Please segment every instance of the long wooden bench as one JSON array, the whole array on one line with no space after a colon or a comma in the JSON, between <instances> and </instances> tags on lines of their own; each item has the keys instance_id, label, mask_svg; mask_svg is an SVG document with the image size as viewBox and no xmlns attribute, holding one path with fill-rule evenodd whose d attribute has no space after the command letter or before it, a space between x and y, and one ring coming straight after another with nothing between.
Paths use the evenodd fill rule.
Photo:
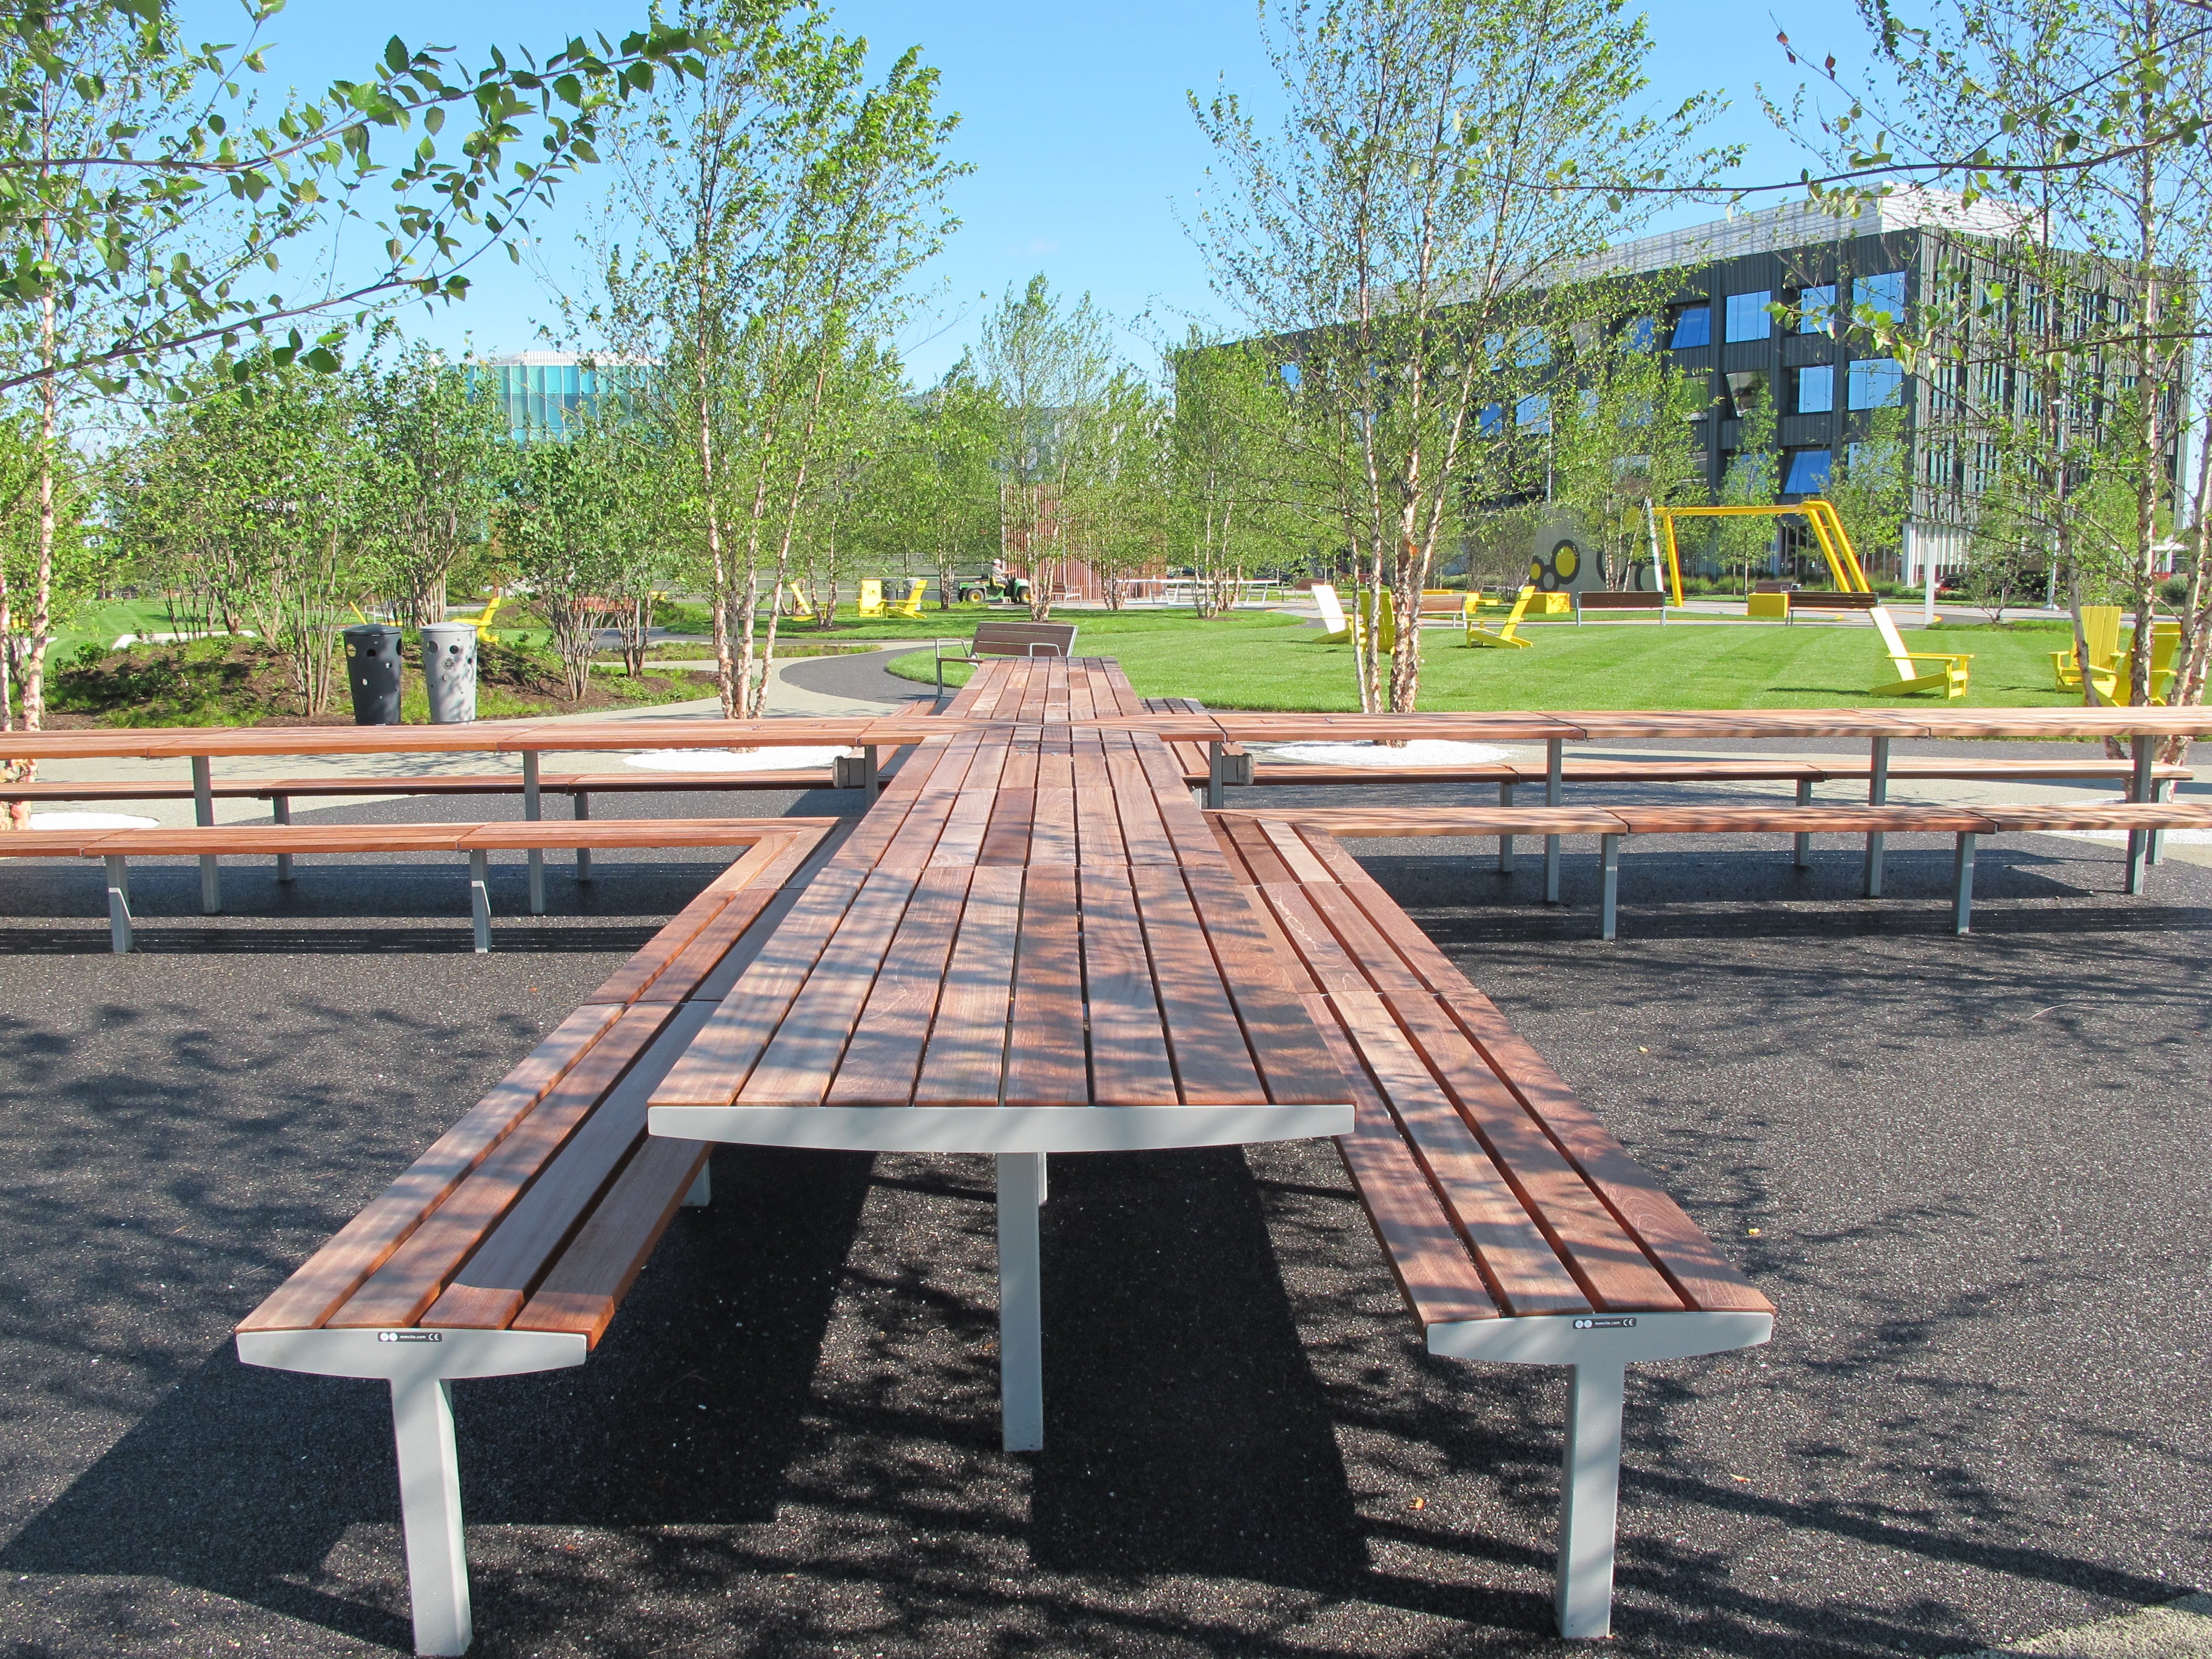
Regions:
<instances>
[{"instance_id":1,"label":"long wooden bench","mask_svg":"<svg viewBox=\"0 0 2212 1659\"><path fill-rule=\"evenodd\" d=\"M196 799L262 799L277 804L277 822L286 822L285 809L292 798L475 795L521 795L526 781L518 773L429 775L383 777L289 777L213 781L204 793L191 781L178 780L41 781L0 784L0 802L118 802ZM850 773L841 778L835 769L817 767L784 770L736 773L600 773L544 775L539 781L542 793L584 797L600 793L646 793L858 787Z\"/></svg>"},{"instance_id":2,"label":"long wooden bench","mask_svg":"<svg viewBox=\"0 0 2212 1659\"><path fill-rule=\"evenodd\" d=\"M454 1381L578 1366L595 1350L679 1206L708 1202L708 1146L647 1136L645 1101L793 902L828 830L820 822L784 820L721 874L400 1176L236 1328L241 1362L307 1373L386 1380L392 1392L407 1569L417 1652L455 1656L469 1647L472 1628L451 1391Z\"/></svg>"},{"instance_id":3,"label":"long wooden bench","mask_svg":"<svg viewBox=\"0 0 2212 1659\"><path fill-rule=\"evenodd\" d=\"M1357 1099L1356 1127L1336 1144L1429 1353L1462 1359L1571 1367L1554 1600L1562 1636L1595 1638L1609 1633L1626 1364L1757 1346L1771 1336L1773 1308L1483 996L1332 837L1308 828L1237 814L1209 815L1222 847L1294 969L1294 987L1334 1049Z\"/></svg>"},{"instance_id":4,"label":"long wooden bench","mask_svg":"<svg viewBox=\"0 0 2212 1659\"><path fill-rule=\"evenodd\" d=\"M1600 838L1600 937L1616 937L1619 863L1621 844L1632 835L1789 834L1796 838L1796 861L1802 866L1812 834L1949 833L1956 837L1953 902L1956 933L1969 932L1976 850L1980 836L2002 832L2105 830L2145 836L2168 829L2212 828L2212 804L2126 802L1978 805L1967 808L1922 805L1841 806L1609 806L1495 809L1480 807L1312 809L1275 813L1236 810L1216 816L1234 821L1285 824L1341 838L1385 838L1594 835ZM2139 892L2137 865L2130 859L2130 892Z\"/></svg>"},{"instance_id":5,"label":"long wooden bench","mask_svg":"<svg viewBox=\"0 0 2212 1659\"><path fill-rule=\"evenodd\" d=\"M489 854L494 851L542 849L549 846L634 848L750 846L795 826L818 834L836 824L838 819L635 819L562 823L530 821L366 824L252 825L21 832L0 836L0 857L76 857L101 859L106 867L112 951L119 955L133 951L135 933L130 905L129 860L133 857L274 854L286 860L300 854L460 853L467 856L476 951L487 954L492 947L489 894Z\"/></svg>"}]
</instances>

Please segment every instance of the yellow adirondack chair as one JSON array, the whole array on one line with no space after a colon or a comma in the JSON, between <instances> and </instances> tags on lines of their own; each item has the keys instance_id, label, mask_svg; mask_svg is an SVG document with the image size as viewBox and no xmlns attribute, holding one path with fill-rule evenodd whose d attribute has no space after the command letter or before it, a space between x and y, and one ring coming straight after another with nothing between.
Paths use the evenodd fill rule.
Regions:
<instances>
[{"instance_id":1,"label":"yellow adirondack chair","mask_svg":"<svg viewBox=\"0 0 2212 1659\"><path fill-rule=\"evenodd\" d=\"M505 601L505 595L495 592L492 598L473 622L477 641L481 643L490 641L494 637L492 629L495 617Z\"/></svg>"},{"instance_id":2,"label":"yellow adirondack chair","mask_svg":"<svg viewBox=\"0 0 2212 1659\"><path fill-rule=\"evenodd\" d=\"M1376 651L1387 653L1394 650L1395 643L1395 608L1386 593L1379 596L1372 592L1363 592L1360 597L1362 623L1378 622L1373 631Z\"/></svg>"},{"instance_id":3,"label":"yellow adirondack chair","mask_svg":"<svg viewBox=\"0 0 2212 1659\"><path fill-rule=\"evenodd\" d=\"M927 588L927 578L911 577L908 592L904 599L889 607L885 614L915 619L921 618L922 599Z\"/></svg>"},{"instance_id":4,"label":"yellow adirondack chair","mask_svg":"<svg viewBox=\"0 0 2212 1659\"><path fill-rule=\"evenodd\" d=\"M2120 606L2085 605L2081 609L2082 636L2087 649L2092 686L2108 701L2119 672ZM2078 690L2081 684L2081 668L2075 648L2051 653L2056 688L2062 690Z\"/></svg>"},{"instance_id":5,"label":"yellow adirondack chair","mask_svg":"<svg viewBox=\"0 0 2212 1659\"><path fill-rule=\"evenodd\" d=\"M1534 641L1518 637L1517 629L1537 592L1534 587L1524 586L1519 592L1516 600L1506 619L1494 629L1475 620L1474 613L1468 614L1465 625L1466 644L1470 647L1518 648L1527 648L1534 645Z\"/></svg>"},{"instance_id":6,"label":"yellow adirondack chair","mask_svg":"<svg viewBox=\"0 0 2212 1659\"><path fill-rule=\"evenodd\" d=\"M866 579L860 581L857 615L861 617L880 617L885 614L883 583L879 579Z\"/></svg>"},{"instance_id":7,"label":"yellow adirondack chair","mask_svg":"<svg viewBox=\"0 0 2212 1659\"><path fill-rule=\"evenodd\" d=\"M1896 681L1871 686L1871 695L1899 696L1927 691L1942 691L1948 700L1963 696L1967 691L1971 653L1909 652L1887 607L1876 605L1868 611L1899 678ZM1926 662L1942 665L1937 672L1925 673L1917 665Z\"/></svg>"},{"instance_id":8,"label":"yellow adirondack chair","mask_svg":"<svg viewBox=\"0 0 2212 1659\"><path fill-rule=\"evenodd\" d=\"M787 587L779 583L776 594L776 606L784 614L796 620L814 622L816 616L805 589L801 587Z\"/></svg>"}]
</instances>

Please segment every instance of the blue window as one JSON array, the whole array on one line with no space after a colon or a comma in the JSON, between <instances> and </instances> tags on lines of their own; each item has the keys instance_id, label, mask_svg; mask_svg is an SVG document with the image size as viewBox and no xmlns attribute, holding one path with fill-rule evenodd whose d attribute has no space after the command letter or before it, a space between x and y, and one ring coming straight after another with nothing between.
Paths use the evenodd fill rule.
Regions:
<instances>
[{"instance_id":1,"label":"blue window","mask_svg":"<svg viewBox=\"0 0 2212 1659\"><path fill-rule=\"evenodd\" d=\"M1280 376L1286 387L1295 392L1300 388L1302 382L1302 371L1297 362L1285 362L1279 366Z\"/></svg>"},{"instance_id":2,"label":"blue window","mask_svg":"<svg viewBox=\"0 0 2212 1659\"><path fill-rule=\"evenodd\" d=\"M1726 340L1730 343L1766 339L1771 333L1771 318L1766 308L1771 301L1771 291L1758 292L1729 295L1726 301Z\"/></svg>"},{"instance_id":3,"label":"blue window","mask_svg":"<svg viewBox=\"0 0 2212 1659\"><path fill-rule=\"evenodd\" d=\"M1850 410L1869 410L1897 405L1901 402L1904 373L1901 364L1895 359L1853 360L1848 367L1846 406Z\"/></svg>"},{"instance_id":4,"label":"blue window","mask_svg":"<svg viewBox=\"0 0 2212 1659\"><path fill-rule=\"evenodd\" d=\"M1623 331L1622 338L1626 349L1634 351L1644 351L1652 349L1656 343L1660 326L1658 318L1649 316L1640 316L1632 319Z\"/></svg>"},{"instance_id":5,"label":"blue window","mask_svg":"<svg viewBox=\"0 0 2212 1659\"><path fill-rule=\"evenodd\" d=\"M1516 337L1515 360L1517 365L1523 367L1539 367L1548 363L1553 356L1550 343L1541 330L1533 327L1527 327L1519 331Z\"/></svg>"},{"instance_id":6,"label":"blue window","mask_svg":"<svg viewBox=\"0 0 2212 1659\"><path fill-rule=\"evenodd\" d=\"M1684 307L1677 313L1670 344L1673 349L1680 349L1708 346L1711 343L1711 307L1703 305Z\"/></svg>"},{"instance_id":7,"label":"blue window","mask_svg":"<svg viewBox=\"0 0 2212 1659\"><path fill-rule=\"evenodd\" d=\"M1831 331L1834 319L1837 298L1836 286L1832 283L1804 287L1799 290L1796 299L1795 331L1802 334L1824 334Z\"/></svg>"},{"instance_id":8,"label":"blue window","mask_svg":"<svg viewBox=\"0 0 2212 1659\"><path fill-rule=\"evenodd\" d=\"M1502 404L1493 402L1482 407L1478 415L1478 433L1484 437L1497 437L1504 431L1504 411Z\"/></svg>"},{"instance_id":9,"label":"blue window","mask_svg":"<svg viewBox=\"0 0 2212 1659\"><path fill-rule=\"evenodd\" d=\"M1802 368L1796 370L1796 411L1801 414L1828 412L1834 409L1834 369L1832 365L1818 365Z\"/></svg>"},{"instance_id":10,"label":"blue window","mask_svg":"<svg viewBox=\"0 0 2212 1659\"><path fill-rule=\"evenodd\" d=\"M1827 486L1831 470L1832 457L1829 449L1800 449L1790 453L1786 458L1787 465L1782 494L1800 495L1815 494Z\"/></svg>"},{"instance_id":11,"label":"blue window","mask_svg":"<svg viewBox=\"0 0 2212 1659\"><path fill-rule=\"evenodd\" d=\"M1872 308L1901 323L1905 316L1906 274L1902 271L1891 271L1857 278L1855 286L1855 299L1857 305Z\"/></svg>"},{"instance_id":12,"label":"blue window","mask_svg":"<svg viewBox=\"0 0 2212 1659\"><path fill-rule=\"evenodd\" d=\"M1543 394L1534 394L1519 399L1516 405L1516 424L1522 428L1544 433L1552 431L1549 398Z\"/></svg>"}]
</instances>

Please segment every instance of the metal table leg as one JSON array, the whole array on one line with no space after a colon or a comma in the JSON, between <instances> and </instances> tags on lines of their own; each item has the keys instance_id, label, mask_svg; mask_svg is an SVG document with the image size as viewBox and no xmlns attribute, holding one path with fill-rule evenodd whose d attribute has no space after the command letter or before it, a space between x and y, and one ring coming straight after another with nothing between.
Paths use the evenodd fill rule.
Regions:
<instances>
[{"instance_id":1,"label":"metal table leg","mask_svg":"<svg viewBox=\"0 0 2212 1659\"><path fill-rule=\"evenodd\" d=\"M129 906L129 882L127 860L123 855L107 854L104 859L106 879L112 952L118 954L131 953L134 942L133 925Z\"/></svg>"},{"instance_id":2,"label":"metal table leg","mask_svg":"<svg viewBox=\"0 0 2212 1659\"><path fill-rule=\"evenodd\" d=\"M1886 805L1892 738L1885 736L1871 739L1869 805ZM1866 836L1864 895L1872 899L1882 896L1886 833L1875 830Z\"/></svg>"},{"instance_id":3,"label":"metal table leg","mask_svg":"<svg viewBox=\"0 0 2212 1659\"><path fill-rule=\"evenodd\" d=\"M1515 837L1510 833L1498 836L1498 868L1500 874L1510 874L1515 867ZM1500 808L1510 809L1515 805L1516 785L1515 781L1501 781L1498 786Z\"/></svg>"},{"instance_id":4,"label":"metal table leg","mask_svg":"<svg viewBox=\"0 0 2212 1659\"><path fill-rule=\"evenodd\" d=\"M542 803L540 787L540 755L531 750L523 755L524 772L523 806L526 821L542 821ZM529 911L533 915L544 915L546 906L543 848L531 848L527 852Z\"/></svg>"},{"instance_id":5,"label":"metal table leg","mask_svg":"<svg viewBox=\"0 0 2212 1659\"><path fill-rule=\"evenodd\" d=\"M1003 1447L1007 1451L1040 1450L1043 1442L1042 1384L1041 1265L1038 1212L1042 1199L1044 1156L1040 1153L1000 1154L996 1159Z\"/></svg>"},{"instance_id":6,"label":"metal table leg","mask_svg":"<svg viewBox=\"0 0 2212 1659\"><path fill-rule=\"evenodd\" d=\"M1564 739L1554 738L1547 741L1547 766L1546 804L1548 808L1561 805ZM1545 837L1545 901L1548 903L1559 903L1561 837L1554 833Z\"/></svg>"},{"instance_id":7,"label":"metal table leg","mask_svg":"<svg viewBox=\"0 0 2212 1659\"><path fill-rule=\"evenodd\" d=\"M408 1567L416 1654L449 1656L465 1654L472 1638L472 1624L449 1382L442 1378L419 1378L391 1382L404 1541Z\"/></svg>"},{"instance_id":8,"label":"metal table leg","mask_svg":"<svg viewBox=\"0 0 2212 1659\"><path fill-rule=\"evenodd\" d=\"M488 853L481 848L469 850L471 915L474 932L474 948L477 953L489 953L491 950L490 911L488 893Z\"/></svg>"},{"instance_id":9,"label":"metal table leg","mask_svg":"<svg viewBox=\"0 0 2212 1659\"><path fill-rule=\"evenodd\" d=\"M1795 837L1795 866L1799 868L1807 867L1809 864L1811 837L1808 833L1799 832ZM1796 782L1796 804L1801 810L1812 805L1814 782L1809 779L1801 779Z\"/></svg>"},{"instance_id":10,"label":"metal table leg","mask_svg":"<svg viewBox=\"0 0 2212 1659\"><path fill-rule=\"evenodd\" d=\"M1619 835L1605 835L1601 837L1601 937L1607 941L1615 939L1620 847L1623 837Z\"/></svg>"},{"instance_id":11,"label":"metal table leg","mask_svg":"<svg viewBox=\"0 0 2212 1659\"><path fill-rule=\"evenodd\" d=\"M1954 932L1960 936L1969 933L1978 835L1973 832L1960 832L1957 836L1954 871Z\"/></svg>"},{"instance_id":12,"label":"metal table leg","mask_svg":"<svg viewBox=\"0 0 2212 1659\"><path fill-rule=\"evenodd\" d=\"M203 755L191 757L196 824L210 828L215 823L211 784L211 763L210 757ZM219 914L221 908L220 874L218 859L213 854L202 854L199 859L202 905L204 915Z\"/></svg>"},{"instance_id":13,"label":"metal table leg","mask_svg":"<svg viewBox=\"0 0 2212 1659\"><path fill-rule=\"evenodd\" d=\"M1598 1639L1609 1635L1613 1583L1625 1370L1620 1364L1586 1363L1572 1367L1563 1477L1555 1601L1559 1633L1569 1639Z\"/></svg>"},{"instance_id":14,"label":"metal table leg","mask_svg":"<svg viewBox=\"0 0 2212 1659\"><path fill-rule=\"evenodd\" d=\"M574 849L574 879L580 884L592 881L591 848L580 846ZM588 821L590 815L590 803L588 792L578 791L572 793L572 817L578 821Z\"/></svg>"},{"instance_id":15,"label":"metal table leg","mask_svg":"<svg viewBox=\"0 0 2212 1659\"><path fill-rule=\"evenodd\" d=\"M280 825L289 825L292 823L289 795L277 794L271 797L272 823ZM293 854L279 853L276 860L276 879L280 883L291 883L295 878Z\"/></svg>"},{"instance_id":16,"label":"metal table leg","mask_svg":"<svg viewBox=\"0 0 2212 1659\"><path fill-rule=\"evenodd\" d=\"M2146 802L2153 799L2154 761L2158 744L2150 738L2138 733L2134 739L2134 773L2129 798L2135 802ZM2128 838L2126 891L2130 895L2140 895L2144 891L2149 854L2150 832L2139 829L2130 831Z\"/></svg>"}]
</instances>

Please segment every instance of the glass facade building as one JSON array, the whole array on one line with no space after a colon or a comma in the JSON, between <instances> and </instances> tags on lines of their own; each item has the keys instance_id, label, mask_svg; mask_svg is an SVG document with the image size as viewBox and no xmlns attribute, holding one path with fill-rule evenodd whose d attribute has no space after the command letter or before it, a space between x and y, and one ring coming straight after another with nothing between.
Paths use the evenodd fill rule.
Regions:
<instances>
[{"instance_id":1,"label":"glass facade building","mask_svg":"<svg viewBox=\"0 0 2212 1659\"><path fill-rule=\"evenodd\" d=\"M2005 319L1971 315L1931 338L1928 373L1914 374L1881 345L1868 322L1887 317L1914 326L1935 296L2008 291L2006 315L2032 325L2040 298L2017 274L2021 212L1987 197L1969 204L1948 192L1908 187L1839 217L1820 204L1796 203L1625 242L1565 268L1562 284L1626 275L1666 275L1674 284L1657 336L1674 366L1710 388L1709 410L1694 422L1707 485L1716 495L1742 442L1747 409L1771 411L1778 493L1786 501L1827 488L1834 469L1887 422L1905 447L1911 518L1894 574L1916 581L1924 561L1943 568L1963 561L1967 528L1999 480L1994 446L1977 422L2031 414L2035 380L2006 362ZM2115 372L2087 405L2108 406L2125 388ZM2120 301L2093 292L2080 302L2110 315ZM2094 261L2080 255L2082 289L2098 288ZM2179 441L2169 439L2167 489L2178 478ZM1653 331L1631 318L1639 340Z\"/></svg>"},{"instance_id":2,"label":"glass facade building","mask_svg":"<svg viewBox=\"0 0 2212 1659\"><path fill-rule=\"evenodd\" d=\"M531 436L567 438L576 425L618 404L636 387L640 376L650 374L650 365L595 362L571 353L528 352L485 359L471 368L471 383L498 401L511 437L519 441Z\"/></svg>"}]
</instances>

